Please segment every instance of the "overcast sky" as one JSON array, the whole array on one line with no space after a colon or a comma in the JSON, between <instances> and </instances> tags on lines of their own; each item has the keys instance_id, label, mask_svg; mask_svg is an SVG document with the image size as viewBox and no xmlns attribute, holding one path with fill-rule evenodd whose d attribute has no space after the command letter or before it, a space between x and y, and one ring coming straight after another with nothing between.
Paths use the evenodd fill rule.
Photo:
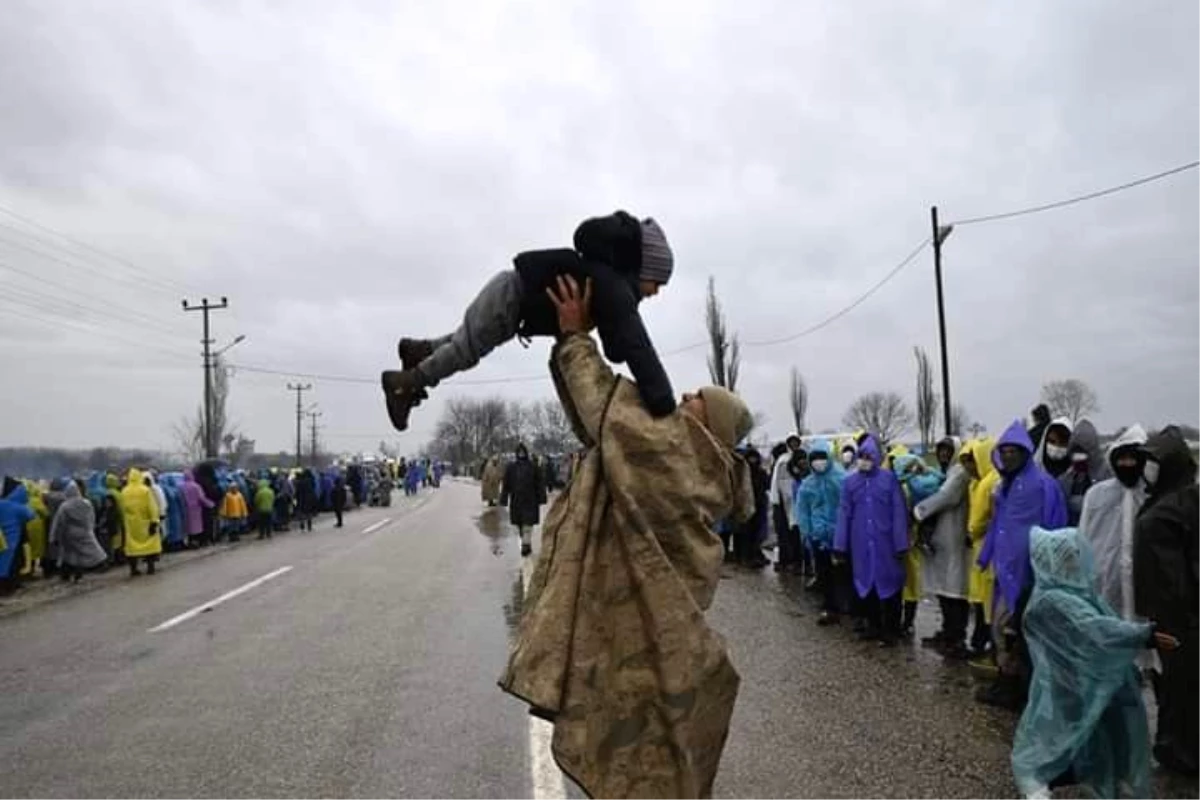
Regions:
<instances>
[{"instance_id":1,"label":"overcast sky","mask_svg":"<svg viewBox=\"0 0 1200 800\"><path fill-rule=\"evenodd\" d=\"M360 384L313 380L327 440L336 450L373 449L384 436L413 452L430 436L445 398L457 395L549 396L546 342L505 346L464 379L535 378L518 383L444 383L401 438L391 433L375 378L394 363L396 337L448 332L480 285L521 250L567 245L580 219L619 208L660 219L676 254L676 275L642 313L663 353L703 340L704 282L713 275L732 326L747 342L777 338L806 329L860 296L928 235L931 203L950 221L1051 201L1124 182L1196 159L1200 137L1196 2L1071 0L965 4L956 2L356 2L98 2L6 0L0 19L0 206L123 259L118 263L0 213L0 444L171 446L171 425L200 401L199 315L182 312L180 300L227 295L232 309L212 316L218 344L246 335L229 358L244 365L368 379ZM943 250L954 399L994 431L1028 411L1045 380L1076 376L1094 385L1102 402L1099 427L1198 420L1200 351L1197 172L1061 210L956 229ZM788 369L799 366L811 387L810 426L834 428L855 396L876 388L914 395L914 344L938 353L932 257L929 250L856 310L820 331L787 344L746 348L740 390L776 436L789 429ZM295 402L284 377L241 371L234 377L231 414L263 451L293 447ZM677 392L708 382L703 349L664 359Z\"/></svg>"}]
</instances>

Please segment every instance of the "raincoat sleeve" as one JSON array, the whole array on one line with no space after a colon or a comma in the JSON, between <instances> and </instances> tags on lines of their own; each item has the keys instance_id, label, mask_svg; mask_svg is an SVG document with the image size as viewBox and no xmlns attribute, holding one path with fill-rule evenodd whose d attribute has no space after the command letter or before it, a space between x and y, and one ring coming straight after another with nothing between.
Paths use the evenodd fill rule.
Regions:
<instances>
[{"instance_id":1,"label":"raincoat sleeve","mask_svg":"<svg viewBox=\"0 0 1200 800\"><path fill-rule=\"evenodd\" d=\"M802 535L806 538L810 537L812 529L811 506L808 494L802 490L803 482L797 482L794 492L793 512L796 523Z\"/></svg>"},{"instance_id":2,"label":"raincoat sleeve","mask_svg":"<svg viewBox=\"0 0 1200 800\"><path fill-rule=\"evenodd\" d=\"M994 553L996 533L995 533L994 516L992 522L989 522L983 543L977 563L980 568L985 569L991 564Z\"/></svg>"},{"instance_id":3,"label":"raincoat sleeve","mask_svg":"<svg viewBox=\"0 0 1200 800\"><path fill-rule=\"evenodd\" d=\"M945 481L934 494L917 504L914 510L914 515L920 522L929 518L961 504L967 488L968 477L964 469L955 469L950 472Z\"/></svg>"},{"instance_id":4,"label":"raincoat sleeve","mask_svg":"<svg viewBox=\"0 0 1200 800\"><path fill-rule=\"evenodd\" d=\"M1041 527L1050 530L1065 528L1068 523L1068 510L1066 500L1062 490L1058 482L1053 480L1047 480L1045 484L1045 502Z\"/></svg>"},{"instance_id":5,"label":"raincoat sleeve","mask_svg":"<svg viewBox=\"0 0 1200 800\"><path fill-rule=\"evenodd\" d=\"M198 490L193 493L193 496L197 497L201 506L207 509L213 509L216 505L213 501L209 499L203 490Z\"/></svg>"},{"instance_id":6,"label":"raincoat sleeve","mask_svg":"<svg viewBox=\"0 0 1200 800\"><path fill-rule=\"evenodd\" d=\"M909 548L909 517L908 504L903 491L898 481L893 481L892 486L892 500L891 504L892 510L892 535L895 554L900 555L906 553Z\"/></svg>"},{"instance_id":7,"label":"raincoat sleeve","mask_svg":"<svg viewBox=\"0 0 1200 800\"><path fill-rule=\"evenodd\" d=\"M850 529L852 524L853 506L851 499L851 490L852 482L848 479L842 486L840 495L838 516L833 547L834 551L843 554L849 550L850 538Z\"/></svg>"},{"instance_id":8,"label":"raincoat sleeve","mask_svg":"<svg viewBox=\"0 0 1200 800\"><path fill-rule=\"evenodd\" d=\"M617 384L617 377L601 357L594 340L586 334L571 334L556 344L551 355L551 373L563 407L578 438L588 447L598 441L600 427L606 406Z\"/></svg>"}]
</instances>

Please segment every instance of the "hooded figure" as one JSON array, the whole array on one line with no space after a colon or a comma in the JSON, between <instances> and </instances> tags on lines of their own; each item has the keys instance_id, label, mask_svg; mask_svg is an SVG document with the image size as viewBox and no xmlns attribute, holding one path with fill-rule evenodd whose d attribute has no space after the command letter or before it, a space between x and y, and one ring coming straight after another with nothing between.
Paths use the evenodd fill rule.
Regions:
<instances>
[{"instance_id":1,"label":"hooded figure","mask_svg":"<svg viewBox=\"0 0 1200 800\"><path fill-rule=\"evenodd\" d=\"M863 638L879 638L882 645L893 645L900 629L900 594L906 580L905 561L909 547L908 509L901 485L892 471L882 468L883 455L873 435L867 435L858 450L857 470L846 478L842 488L833 548L842 560L850 553L854 585L859 597L865 601L869 626Z\"/></svg>"},{"instance_id":2,"label":"hooded figure","mask_svg":"<svg viewBox=\"0 0 1200 800\"><path fill-rule=\"evenodd\" d=\"M486 461L481 480L481 491L482 499L490 507L496 505L500 498L501 486L505 471L499 457L493 456Z\"/></svg>"},{"instance_id":3,"label":"hooded figure","mask_svg":"<svg viewBox=\"0 0 1200 800\"><path fill-rule=\"evenodd\" d=\"M539 469L529 455L528 450L524 444L519 444L515 452L515 459L505 470L501 491L500 504L509 507L510 523L519 531L522 556L530 555L532 551L532 528L540 522L540 506L546 502L546 490L543 480L543 471Z\"/></svg>"},{"instance_id":4,"label":"hooded figure","mask_svg":"<svg viewBox=\"0 0 1200 800\"><path fill-rule=\"evenodd\" d=\"M836 623L846 604L848 585L842 565L833 566L832 553L845 474L824 440L812 443L809 452L810 474L798 483L795 490L793 514L805 544L813 559L816 572L817 585L823 592L822 610L817 624L826 625Z\"/></svg>"},{"instance_id":5,"label":"hooded figure","mask_svg":"<svg viewBox=\"0 0 1200 800\"><path fill-rule=\"evenodd\" d=\"M106 554L95 537L95 510L90 500L82 496L79 488L73 481L64 488L64 500L52 521L48 539L55 547L58 556L58 564L63 579L80 580L83 572L94 568L107 560Z\"/></svg>"},{"instance_id":6,"label":"hooded figure","mask_svg":"<svg viewBox=\"0 0 1200 800\"><path fill-rule=\"evenodd\" d=\"M1160 652L1163 672L1155 687L1159 712L1154 754L1159 763L1180 773L1195 774L1197 770L1198 736L1198 680L1200 676L1198 622L1200 603L1197 580L1200 569L1198 561L1198 516L1200 512L1200 494L1196 482L1196 466L1187 443L1177 432L1168 430L1151 437L1143 450L1146 461L1144 472L1148 495L1135 523L1133 562L1133 586L1136 614L1157 624L1158 630L1178 638L1181 646L1172 652Z\"/></svg>"},{"instance_id":7,"label":"hooded figure","mask_svg":"<svg viewBox=\"0 0 1200 800\"><path fill-rule=\"evenodd\" d=\"M115 475L110 473L105 476L104 482L106 489L104 498L97 516L97 523L101 543L110 553L119 558L124 556L124 517L121 506L120 479Z\"/></svg>"},{"instance_id":8,"label":"hooded figure","mask_svg":"<svg viewBox=\"0 0 1200 800\"><path fill-rule=\"evenodd\" d=\"M992 455L993 463L1001 477L994 497L993 514L978 563L983 568L994 564L996 585L993 618L993 634L999 675L992 687L983 687L976 697L982 702L1018 710L1022 705L1028 665L1020 625L1020 620L1033 578L1029 559L1030 531L1035 525L1052 530L1065 527L1067 516L1065 502L1057 482L1035 463L1032 443L1022 421L1016 419L999 439ZM1054 433L1053 424L1047 434L1047 442Z\"/></svg>"},{"instance_id":9,"label":"hooded figure","mask_svg":"<svg viewBox=\"0 0 1200 800\"><path fill-rule=\"evenodd\" d=\"M178 476L172 474L162 476L160 484L167 503L166 528L165 542L173 549L182 549L186 543L187 539L185 531L185 509Z\"/></svg>"},{"instance_id":10,"label":"hooded figure","mask_svg":"<svg viewBox=\"0 0 1200 800\"><path fill-rule=\"evenodd\" d=\"M1040 466L1053 478L1060 478L1070 467L1070 446L1074 426L1070 419L1065 417L1059 417L1048 425L1040 447L1034 448L1036 463Z\"/></svg>"},{"instance_id":11,"label":"hooded figure","mask_svg":"<svg viewBox=\"0 0 1200 800\"><path fill-rule=\"evenodd\" d=\"M1142 475L1145 458L1141 451L1147 440L1147 435L1141 425L1135 424L1128 428L1110 445L1108 461L1115 476L1092 486L1084 498L1078 532L1088 543L1094 557L1097 581L1095 587L1100 596L1125 620L1135 620L1133 575L1134 524L1145 499L1145 489Z\"/></svg>"},{"instance_id":12,"label":"hooded figure","mask_svg":"<svg viewBox=\"0 0 1200 800\"><path fill-rule=\"evenodd\" d=\"M905 582L902 594L903 605L902 632L905 636L914 636L916 617L922 592L923 555L928 544L923 525L911 522L911 510L920 502L934 494L945 478L941 471L927 467L921 458L913 454L902 444L897 444L889 448L886 464L896 475L901 486L909 513L909 547L905 561Z\"/></svg>"},{"instance_id":13,"label":"hooded figure","mask_svg":"<svg viewBox=\"0 0 1200 800\"><path fill-rule=\"evenodd\" d=\"M1152 630L1149 624L1124 621L1093 591L1095 580L1088 547L1074 529L1049 531L1036 527L1031 531L1031 557L1036 583L1025 613L1024 626L1033 666L1029 699L1014 737L1012 764L1018 790L1025 796L1047 796L1053 784L1082 784L1094 797L1150 797L1149 731L1134 660L1150 645Z\"/></svg>"},{"instance_id":14,"label":"hooded figure","mask_svg":"<svg viewBox=\"0 0 1200 800\"><path fill-rule=\"evenodd\" d=\"M1000 478L992 459L995 441L990 437L971 441L965 444L960 455L960 461L970 476L968 507L968 532L971 542L971 552L968 585L968 598L976 613L976 634L972 642L975 650L982 649L990 638L990 631L984 637L979 623L979 615L990 624L993 601L994 569L978 565L980 557L993 514L994 492Z\"/></svg>"},{"instance_id":15,"label":"hooded figure","mask_svg":"<svg viewBox=\"0 0 1200 800\"><path fill-rule=\"evenodd\" d=\"M28 492L23 484L15 483L0 501L0 544L4 545L0 550L0 585L7 589L15 586L15 578L19 563L18 555L24 543L24 531L27 524L34 520L35 514L28 504ZM10 485L6 477L6 489Z\"/></svg>"},{"instance_id":16,"label":"hooded figure","mask_svg":"<svg viewBox=\"0 0 1200 800\"><path fill-rule=\"evenodd\" d=\"M1068 511L1068 523L1072 528L1079 524L1085 495L1094 484L1107 478L1110 474L1099 443L1099 437L1095 427L1089 420L1082 420L1075 426L1068 449L1069 468L1058 479L1067 503Z\"/></svg>"},{"instance_id":17,"label":"hooded figure","mask_svg":"<svg viewBox=\"0 0 1200 800\"><path fill-rule=\"evenodd\" d=\"M723 546L713 531L718 519L749 516L748 477L732 450L753 423L749 410L731 393L706 390L686 398L677 411L657 419L645 407L634 384L613 374L588 336L571 335L555 346L551 372L573 430L589 449L567 489L557 497L543 525L543 551L531 580L521 623L501 685L555 725L551 749L558 764L590 797L710 797L740 682L722 639L703 618L720 581Z\"/></svg>"},{"instance_id":18,"label":"hooded figure","mask_svg":"<svg viewBox=\"0 0 1200 800\"><path fill-rule=\"evenodd\" d=\"M796 487L808 472L807 453L802 462L799 456L803 452L799 435L793 432L789 434L785 441L773 450L774 462L772 469L770 492L771 515L777 541L779 557L776 566L777 571L791 571L802 562L801 543L794 514L794 500Z\"/></svg>"},{"instance_id":19,"label":"hooded figure","mask_svg":"<svg viewBox=\"0 0 1200 800\"><path fill-rule=\"evenodd\" d=\"M121 490L121 506L125 539L124 544L125 556L129 559L131 576L140 574L138 570L138 559L146 559L148 566L148 572L153 575L157 558L162 552L162 543L159 526L158 508L152 489L145 484L145 478L139 469L133 468L129 472L126 486Z\"/></svg>"},{"instance_id":20,"label":"hooded figure","mask_svg":"<svg viewBox=\"0 0 1200 800\"><path fill-rule=\"evenodd\" d=\"M48 531L52 516L45 499L44 493L38 485L31 481L26 481L25 485L28 495L28 504L36 516L27 524L25 534L29 549L30 569L36 564L40 564L46 557L48 549Z\"/></svg>"},{"instance_id":21,"label":"hooded figure","mask_svg":"<svg viewBox=\"0 0 1200 800\"><path fill-rule=\"evenodd\" d=\"M273 520L276 496L274 491L271 487L270 481L266 479L260 479L257 484L254 500L255 514L259 540L271 538L273 533Z\"/></svg>"},{"instance_id":22,"label":"hooded figure","mask_svg":"<svg viewBox=\"0 0 1200 800\"><path fill-rule=\"evenodd\" d=\"M196 482L193 472L189 470L184 473L184 481L180 491L182 496L185 515L184 526L185 533L190 539L204 541L205 525L205 510L213 509L216 505L207 496L200 484Z\"/></svg>"},{"instance_id":23,"label":"hooded figure","mask_svg":"<svg viewBox=\"0 0 1200 800\"><path fill-rule=\"evenodd\" d=\"M1031 410L1031 424L1028 430L1035 452L1041 452L1046 432L1051 422L1051 412L1047 404L1041 403Z\"/></svg>"},{"instance_id":24,"label":"hooded figure","mask_svg":"<svg viewBox=\"0 0 1200 800\"><path fill-rule=\"evenodd\" d=\"M936 597L942 612L942 629L931 644L944 647L949 655L960 657L965 655L965 637L969 619L968 587L971 541L968 535L968 491L971 478L964 467L953 459L963 449L957 438L949 437L938 443L938 451L949 450L952 457L944 480L936 492L914 505L914 518L921 524L933 523L927 549L922 554L922 584L925 592Z\"/></svg>"}]
</instances>

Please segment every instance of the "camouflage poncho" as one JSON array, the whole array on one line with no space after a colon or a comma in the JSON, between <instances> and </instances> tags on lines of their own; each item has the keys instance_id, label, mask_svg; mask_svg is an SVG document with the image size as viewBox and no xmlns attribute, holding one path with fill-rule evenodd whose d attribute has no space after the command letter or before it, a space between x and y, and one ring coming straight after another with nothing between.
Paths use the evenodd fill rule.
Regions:
<instances>
[{"instance_id":1,"label":"camouflage poncho","mask_svg":"<svg viewBox=\"0 0 1200 800\"><path fill-rule=\"evenodd\" d=\"M576 335L556 346L551 365L559 395L579 437L589 449L566 491L557 498L545 521L541 556L530 585L524 616L501 687L531 704L533 712L554 722L553 751L559 766L590 795L606 797L703 797L711 794L739 683L722 638L703 619L719 580L723 549L713 527L737 505L743 517L749 502L741 464L697 420L681 410L656 420L643 408L636 385L610 371L589 337Z\"/></svg>"}]
</instances>

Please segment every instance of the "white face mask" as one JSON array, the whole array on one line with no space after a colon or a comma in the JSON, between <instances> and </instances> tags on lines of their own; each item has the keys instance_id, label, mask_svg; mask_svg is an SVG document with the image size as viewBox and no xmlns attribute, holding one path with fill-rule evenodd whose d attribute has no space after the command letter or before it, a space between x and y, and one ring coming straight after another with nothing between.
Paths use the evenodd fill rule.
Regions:
<instances>
[{"instance_id":1,"label":"white face mask","mask_svg":"<svg viewBox=\"0 0 1200 800\"><path fill-rule=\"evenodd\" d=\"M857 469L861 472L870 472L874 467L874 463L871 459L865 458L859 458L857 464Z\"/></svg>"},{"instance_id":2,"label":"white face mask","mask_svg":"<svg viewBox=\"0 0 1200 800\"><path fill-rule=\"evenodd\" d=\"M1086 463L1089 459L1088 458L1088 454L1084 453L1076 453L1072 455L1072 462L1076 464Z\"/></svg>"},{"instance_id":3,"label":"white face mask","mask_svg":"<svg viewBox=\"0 0 1200 800\"><path fill-rule=\"evenodd\" d=\"M847 451L841 454L841 460L843 465L849 467L853 462L855 458L855 453L851 451Z\"/></svg>"},{"instance_id":4,"label":"white face mask","mask_svg":"<svg viewBox=\"0 0 1200 800\"><path fill-rule=\"evenodd\" d=\"M1143 476L1147 485L1153 487L1158 481L1160 474L1160 463L1153 461L1147 461L1143 470Z\"/></svg>"},{"instance_id":5,"label":"white face mask","mask_svg":"<svg viewBox=\"0 0 1200 800\"><path fill-rule=\"evenodd\" d=\"M828 468L828 461L824 459L820 459L811 462L811 468L813 472L820 474L825 472Z\"/></svg>"},{"instance_id":6,"label":"white face mask","mask_svg":"<svg viewBox=\"0 0 1200 800\"><path fill-rule=\"evenodd\" d=\"M1057 461L1066 458L1068 452L1068 448L1063 446L1058 445L1048 444L1046 448L1046 454L1051 460L1055 460Z\"/></svg>"}]
</instances>

